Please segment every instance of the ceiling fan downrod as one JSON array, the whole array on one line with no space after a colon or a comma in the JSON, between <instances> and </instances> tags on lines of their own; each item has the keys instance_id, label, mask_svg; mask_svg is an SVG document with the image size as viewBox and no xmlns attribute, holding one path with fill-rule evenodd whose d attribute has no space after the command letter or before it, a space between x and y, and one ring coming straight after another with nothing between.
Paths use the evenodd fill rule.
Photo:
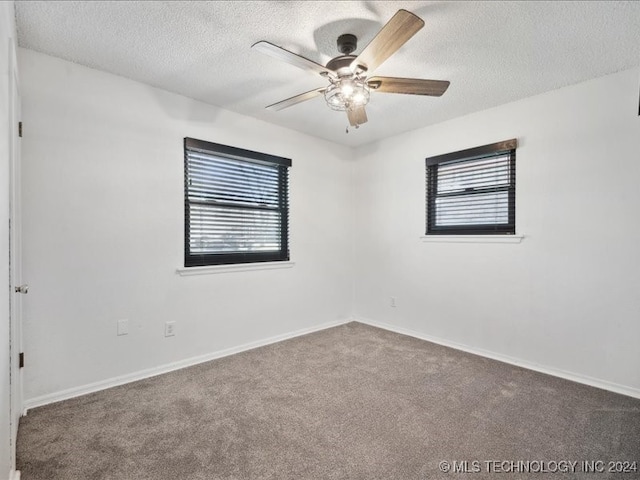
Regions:
<instances>
[{"instance_id":1,"label":"ceiling fan downrod","mask_svg":"<svg viewBox=\"0 0 640 480\"><path fill-rule=\"evenodd\" d=\"M337 41L337 45L338 51L344 55L349 55L357 49L357 37L352 34L343 34L338 37Z\"/></svg>"}]
</instances>

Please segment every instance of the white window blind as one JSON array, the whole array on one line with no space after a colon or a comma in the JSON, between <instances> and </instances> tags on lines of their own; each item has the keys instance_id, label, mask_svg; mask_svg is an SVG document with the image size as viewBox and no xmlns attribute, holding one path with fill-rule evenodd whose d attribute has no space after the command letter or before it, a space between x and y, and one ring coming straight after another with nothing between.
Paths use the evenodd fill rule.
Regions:
<instances>
[{"instance_id":1,"label":"white window blind","mask_svg":"<svg viewBox=\"0 0 640 480\"><path fill-rule=\"evenodd\" d=\"M291 161L283 158L187 138L185 142L185 266L288 260L288 171Z\"/></svg>"},{"instance_id":2,"label":"white window blind","mask_svg":"<svg viewBox=\"0 0 640 480\"><path fill-rule=\"evenodd\" d=\"M515 157L516 139L427 159L427 234L476 234L515 233Z\"/></svg>"}]
</instances>

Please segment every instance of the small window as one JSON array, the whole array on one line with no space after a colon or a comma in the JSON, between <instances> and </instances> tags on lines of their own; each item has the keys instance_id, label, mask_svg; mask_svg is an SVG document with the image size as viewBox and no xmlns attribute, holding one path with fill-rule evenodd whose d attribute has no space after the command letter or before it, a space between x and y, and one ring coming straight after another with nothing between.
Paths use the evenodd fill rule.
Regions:
<instances>
[{"instance_id":1,"label":"small window","mask_svg":"<svg viewBox=\"0 0 640 480\"><path fill-rule=\"evenodd\" d=\"M288 170L292 163L289 159L185 137L184 142L185 181L185 267L289 260L288 229Z\"/></svg>"},{"instance_id":2,"label":"small window","mask_svg":"<svg viewBox=\"0 0 640 480\"><path fill-rule=\"evenodd\" d=\"M427 234L515 234L515 166L517 139L506 141L433 157L426 158L427 182Z\"/></svg>"}]
</instances>

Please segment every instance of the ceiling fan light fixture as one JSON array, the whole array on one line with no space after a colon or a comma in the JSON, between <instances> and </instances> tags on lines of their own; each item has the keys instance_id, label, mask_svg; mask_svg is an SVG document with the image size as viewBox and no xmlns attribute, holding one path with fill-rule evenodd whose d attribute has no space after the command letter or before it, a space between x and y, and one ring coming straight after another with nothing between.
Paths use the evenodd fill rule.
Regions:
<instances>
[{"instance_id":1,"label":"ceiling fan light fixture","mask_svg":"<svg viewBox=\"0 0 640 480\"><path fill-rule=\"evenodd\" d=\"M339 111L346 111L365 106L369 102L370 94L370 90L365 79L347 77L343 77L333 83L325 90L324 94L326 103L331 109Z\"/></svg>"}]
</instances>

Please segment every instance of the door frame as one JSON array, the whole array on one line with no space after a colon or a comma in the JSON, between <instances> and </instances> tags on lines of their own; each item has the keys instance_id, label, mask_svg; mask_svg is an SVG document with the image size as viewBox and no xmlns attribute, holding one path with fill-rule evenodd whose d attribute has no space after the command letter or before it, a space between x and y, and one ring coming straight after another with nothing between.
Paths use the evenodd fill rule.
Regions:
<instances>
[{"instance_id":1,"label":"door frame","mask_svg":"<svg viewBox=\"0 0 640 480\"><path fill-rule=\"evenodd\" d=\"M19 123L21 119L21 102L16 47L14 41L10 38L9 45L8 93L9 117L9 204L9 255L10 293L9 298L10 320L10 448L12 469L16 469L16 448L18 424L23 412L23 370L20 366L20 354L23 350L22 345L22 294L16 292L15 287L22 285L22 236L21 193L21 157L19 129Z\"/></svg>"}]
</instances>

